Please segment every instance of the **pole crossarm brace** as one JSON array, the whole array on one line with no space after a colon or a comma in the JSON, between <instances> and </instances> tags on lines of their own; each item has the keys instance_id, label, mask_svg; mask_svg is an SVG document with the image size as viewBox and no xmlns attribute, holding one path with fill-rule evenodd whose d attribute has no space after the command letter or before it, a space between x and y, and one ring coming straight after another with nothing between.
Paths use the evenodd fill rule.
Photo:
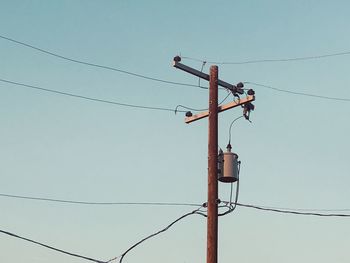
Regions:
<instances>
[{"instance_id":1,"label":"pole crossarm brace","mask_svg":"<svg viewBox=\"0 0 350 263\"><path fill-rule=\"evenodd\" d=\"M222 105L218 107L218 112L222 112L235 107L251 102L255 100L255 96L248 95L246 98L241 99ZM198 120L209 116L209 111L205 111L194 115L190 117L186 117L185 119L185 123L189 124L190 123Z\"/></svg>"},{"instance_id":2,"label":"pole crossarm brace","mask_svg":"<svg viewBox=\"0 0 350 263\"><path fill-rule=\"evenodd\" d=\"M174 67L182 70L198 77L206 80L209 81L209 75L197 70L187 66L177 61L173 61L173 65ZM234 91L236 87L233 85L219 79L218 80L218 85L228 89L232 91Z\"/></svg>"}]
</instances>

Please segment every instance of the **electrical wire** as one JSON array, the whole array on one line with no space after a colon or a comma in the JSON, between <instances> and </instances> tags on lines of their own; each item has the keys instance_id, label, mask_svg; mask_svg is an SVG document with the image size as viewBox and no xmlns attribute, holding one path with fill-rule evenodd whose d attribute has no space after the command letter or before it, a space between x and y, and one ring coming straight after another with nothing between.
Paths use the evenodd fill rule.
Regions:
<instances>
[{"instance_id":1,"label":"electrical wire","mask_svg":"<svg viewBox=\"0 0 350 263\"><path fill-rule=\"evenodd\" d=\"M106 263L109 263L118 259L119 258L121 257L119 256L115 256L117 257L114 257L106 261Z\"/></svg>"},{"instance_id":2,"label":"electrical wire","mask_svg":"<svg viewBox=\"0 0 350 263\"><path fill-rule=\"evenodd\" d=\"M128 252L129 252L137 246L144 242L145 241L161 233L166 231L172 226L176 223L185 218L191 215L195 214L204 215L200 212L199 212L202 207L201 205L198 209L194 210L191 212L185 214L178 218L167 226L161 230L154 233L144 238L133 245L124 252L120 257L119 263L122 263L123 259Z\"/></svg>"},{"instance_id":3,"label":"electrical wire","mask_svg":"<svg viewBox=\"0 0 350 263\"><path fill-rule=\"evenodd\" d=\"M26 84L8 80L2 79L0 79L1 82L24 87L37 90L43 91L56 94L72 97L86 100L103 103L111 104L120 106L125 107L136 108L141 109L152 110L165 111L169 111L174 112L174 109L161 107L157 107L147 106L132 104L118 102L114 101L95 98L72 93L64 92L56 90L44 88L37 86ZM186 112L184 111L177 111L180 112Z\"/></svg>"},{"instance_id":4,"label":"electrical wire","mask_svg":"<svg viewBox=\"0 0 350 263\"><path fill-rule=\"evenodd\" d=\"M350 217L350 214L341 214L331 213L327 214L323 213L307 212L294 211L288 210L277 209L269 208L253 205L247 204L237 203L237 206L245 207L247 208L251 208L264 211L275 212L284 214L288 214L301 215L309 216L328 217Z\"/></svg>"},{"instance_id":5,"label":"electrical wire","mask_svg":"<svg viewBox=\"0 0 350 263\"><path fill-rule=\"evenodd\" d=\"M201 72L202 74L205 65L206 63L206 61L203 61L202 64L200 73ZM201 79L199 76L198 81L198 87L201 87L200 83Z\"/></svg>"},{"instance_id":6,"label":"electrical wire","mask_svg":"<svg viewBox=\"0 0 350 263\"><path fill-rule=\"evenodd\" d=\"M296 95L300 95L305 96L318 98L323 99L341 101L350 101L350 98L343 98L335 97L325 96L314 94L308 93L298 92L282 89L276 88L268 85L256 83L254 82L250 82L246 81L248 82L244 82L244 84L249 84L257 86L266 88L280 92L282 92Z\"/></svg>"},{"instance_id":7,"label":"electrical wire","mask_svg":"<svg viewBox=\"0 0 350 263\"><path fill-rule=\"evenodd\" d=\"M200 207L193 211L185 214L178 218L167 226L161 230L154 233L144 238L133 245L129 248L122 254L107 261L100 260L88 257L78 254L70 252L33 240L13 233L5 230L0 230L0 233L16 238L35 244L60 253L98 263L108 263L120 257L119 263L121 263L127 253L128 253L137 246L149 239L159 234L168 230L173 225L186 217L194 214L198 214L207 217L200 210L203 206L202 204ZM253 208L259 210L288 214L303 215L311 216L330 217L350 217L350 215L342 214L326 214L306 212L301 212L277 209L265 208L259 206L243 204L237 202L238 196L238 190L236 190L236 199L234 203L234 208L226 212L218 215L221 216L232 212L236 206L239 206L249 208ZM231 201L226 203L232 205Z\"/></svg>"},{"instance_id":8,"label":"electrical wire","mask_svg":"<svg viewBox=\"0 0 350 263\"><path fill-rule=\"evenodd\" d=\"M325 212L345 212L350 211L350 209L322 209L304 208L291 208L281 207L267 206L263 206L259 205L259 207L271 209L288 210L298 211L302 211Z\"/></svg>"},{"instance_id":9,"label":"electrical wire","mask_svg":"<svg viewBox=\"0 0 350 263\"><path fill-rule=\"evenodd\" d=\"M231 201L229 201L231 205L232 201L233 189L233 183L231 183L230 186L230 199L229 200ZM236 197L235 204L237 203L237 199Z\"/></svg>"},{"instance_id":10,"label":"electrical wire","mask_svg":"<svg viewBox=\"0 0 350 263\"><path fill-rule=\"evenodd\" d=\"M224 202L229 209L225 212L217 214L219 215L217 216L223 216L233 212L236 209L238 201L239 189L239 180L237 180L236 189L235 201L233 203L232 200L232 195L233 183L231 183L231 188L230 201L228 202Z\"/></svg>"},{"instance_id":11,"label":"electrical wire","mask_svg":"<svg viewBox=\"0 0 350 263\"><path fill-rule=\"evenodd\" d=\"M231 134L232 126L234 123L236 121L244 117L244 115L242 115L234 119L231 123L229 127L229 139L228 144L232 143L231 142Z\"/></svg>"},{"instance_id":12,"label":"electrical wire","mask_svg":"<svg viewBox=\"0 0 350 263\"><path fill-rule=\"evenodd\" d=\"M1 230L0 229L0 233L2 233L13 237L16 238L24 240L46 248L61 253L71 256L76 257L90 261L98 263L106 263L108 262L104 261L88 257L77 254L60 249L42 243L16 234L7 231Z\"/></svg>"},{"instance_id":13,"label":"electrical wire","mask_svg":"<svg viewBox=\"0 0 350 263\"><path fill-rule=\"evenodd\" d=\"M121 73L144 79L163 83L168 84L184 86L200 88L204 89L208 89L205 87L198 85L178 82L166 80L148 76L142 74L138 74L130 71L123 70L118 68L102 65L75 59L55 53L46 50L26 43L7 37L3 35L0 35L0 38L32 49L48 55L56 57L67 61L76 63L92 67L94 67Z\"/></svg>"},{"instance_id":14,"label":"electrical wire","mask_svg":"<svg viewBox=\"0 0 350 263\"><path fill-rule=\"evenodd\" d=\"M189 206L196 207L201 206L200 204L190 203L183 203L161 202L98 202L78 201L70 200L56 199L40 197L25 196L0 193L0 197L14 198L18 199L22 199L40 201L44 201L62 203L74 204L89 205L133 205L154 206Z\"/></svg>"},{"instance_id":15,"label":"electrical wire","mask_svg":"<svg viewBox=\"0 0 350 263\"><path fill-rule=\"evenodd\" d=\"M222 99L222 101L218 103L219 106L223 104L229 97L232 93L228 90L225 90L229 93Z\"/></svg>"},{"instance_id":16,"label":"electrical wire","mask_svg":"<svg viewBox=\"0 0 350 263\"><path fill-rule=\"evenodd\" d=\"M207 111L208 109L209 108L201 109L197 109L186 106L180 104L178 105L177 105L174 111L175 111L175 115L178 111L179 112L178 108L183 108L188 110L197 111ZM224 103L231 94L229 91L228 94L223 98L221 102L218 103L219 106Z\"/></svg>"},{"instance_id":17,"label":"electrical wire","mask_svg":"<svg viewBox=\"0 0 350 263\"><path fill-rule=\"evenodd\" d=\"M183 83L165 80L157 78L147 76L116 68L98 64L86 62L80 60L74 59L51 52L43 49L20 41L1 35L0 34L0 38L35 50L52 56L72 62L94 67L110 70L126 74L145 79L164 83L169 84L185 86L194 87L198 87L204 89L208 89L208 87L193 84ZM305 57L290 58L280 59L275 59L255 60L236 62L223 62L207 61L189 57L183 56L181 57L183 58L202 62L218 64L247 64L269 62L276 62L291 61L304 60L324 58L328 57L345 55L349 55L350 51L343 52L321 55ZM312 94L296 92L274 88L270 86L249 82L245 82L251 84L268 88L276 90L276 91L285 92L298 95L308 96L320 98L325 99L345 101L350 101L350 99L337 98ZM111 103L112 102L103 101L107 103Z\"/></svg>"},{"instance_id":18,"label":"electrical wire","mask_svg":"<svg viewBox=\"0 0 350 263\"><path fill-rule=\"evenodd\" d=\"M239 162L237 177L238 177L236 183L236 190L235 199L234 203L232 203L233 187L233 183L231 183L230 196L229 202L224 202L229 209L225 212L218 215L221 216L226 215L233 212L236 209L238 201L239 191L239 181L240 183L239 177L240 173L241 163Z\"/></svg>"},{"instance_id":19,"label":"electrical wire","mask_svg":"<svg viewBox=\"0 0 350 263\"><path fill-rule=\"evenodd\" d=\"M11 198L38 201L54 202L71 204L84 205L124 205L147 206L179 206L204 207L204 204L194 203L183 203L161 202L98 202L78 201L48 198L17 195L8 194L0 193L0 197L4 197ZM245 204L241 203L237 203L237 206L241 206L243 207L269 211L274 212L278 212L282 213L284 212L289 213L300 214L304 214L304 213L300 211L329 211L327 212L336 211L350 211L350 209L316 209L288 208L272 207L260 205ZM319 213L306 212L307 215L326 216L337 216L350 217L350 214ZM235 204L229 201L222 201L222 203L226 204L225 207Z\"/></svg>"},{"instance_id":20,"label":"electrical wire","mask_svg":"<svg viewBox=\"0 0 350 263\"><path fill-rule=\"evenodd\" d=\"M205 108L207 109L197 109L186 106L180 104L178 105L177 105L174 111L175 111L175 115L178 111L179 112L178 108L181 108L194 111L205 111L209 109Z\"/></svg>"},{"instance_id":21,"label":"electrical wire","mask_svg":"<svg viewBox=\"0 0 350 263\"><path fill-rule=\"evenodd\" d=\"M213 61L204 60L196 58L185 56L181 56L182 59L186 59L199 62L206 62L211 64L226 65L234 65L253 64L264 63L283 62L287 62L300 61L311 60L320 59L338 56L350 55L350 51L342 51L344 52L340 52L325 54L311 56L295 57L286 58L268 59L245 60L241 61L229 61L225 62Z\"/></svg>"}]
</instances>

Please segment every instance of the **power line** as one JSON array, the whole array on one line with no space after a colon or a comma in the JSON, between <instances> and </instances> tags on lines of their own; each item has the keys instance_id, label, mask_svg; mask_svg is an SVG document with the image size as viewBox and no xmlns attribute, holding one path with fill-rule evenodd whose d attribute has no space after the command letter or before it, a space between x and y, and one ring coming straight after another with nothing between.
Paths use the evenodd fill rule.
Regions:
<instances>
[{"instance_id":1,"label":"power line","mask_svg":"<svg viewBox=\"0 0 350 263\"><path fill-rule=\"evenodd\" d=\"M176 106L175 111L175 115L178 111L178 108L183 108L188 110L197 111L207 111L208 109L209 108L201 109L196 109L186 106L180 104ZM222 101L218 103L219 106L223 104L228 98L231 94L230 92L221 100Z\"/></svg>"},{"instance_id":2,"label":"power line","mask_svg":"<svg viewBox=\"0 0 350 263\"><path fill-rule=\"evenodd\" d=\"M0 79L1 82L24 87L37 90L48 92L61 95L77 98L96 102L104 103L121 106L124 107L136 108L149 110L168 111L175 112L175 110L170 108L158 107L147 106L141 105L131 104L118 102L114 101L95 98L72 93L64 92L56 90L44 88L37 86L26 84L8 80L2 79ZM177 110L177 112L187 112L182 110L181 110Z\"/></svg>"},{"instance_id":3,"label":"power line","mask_svg":"<svg viewBox=\"0 0 350 263\"><path fill-rule=\"evenodd\" d=\"M201 205L198 209L194 210L191 212L185 214L178 218L167 226L161 230L154 233L144 238L138 242L133 245L124 252L120 257L119 263L122 263L122 261L126 254L139 245L145 241L161 233L166 231L172 226L176 223L185 218L189 216L194 214L198 214L203 216L205 217L207 216L200 212L200 210L202 206Z\"/></svg>"},{"instance_id":4,"label":"power line","mask_svg":"<svg viewBox=\"0 0 350 263\"><path fill-rule=\"evenodd\" d=\"M98 263L108 263L120 257L119 263L121 263L126 254L128 253L137 246L149 239L159 234L168 230L172 226L176 223L185 218L189 216L194 214L198 214L206 217L206 215L199 210L204 206L201 204L199 208L183 215L175 220L167 226L161 230L154 233L144 238L133 245L129 248L122 254L107 261L104 261L88 257L78 254L66 251L34 240L15 234L11 232L0 229L0 233L32 243L60 253L79 258ZM253 208L259 210L289 214L326 217L350 217L350 215L344 214L328 214L305 212L301 212L269 208L258 206L239 203L238 204L235 200L234 205L249 208ZM223 202L229 205L234 204L231 202ZM10 196L8 195L1 195L4 196ZM97 202L93 204L98 204Z\"/></svg>"},{"instance_id":5,"label":"power line","mask_svg":"<svg viewBox=\"0 0 350 263\"><path fill-rule=\"evenodd\" d=\"M249 84L253 85L270 89L275 91L287 93L297 95L312 97L322 99L332 100L339 101L350 101L350 98L345 98L335 97L325 96L314 94L309 93L297 92L289 90L281 89L270 86L269 85L261 84L253 82L246 81L245 84Z\"/></svg>"},{"instance_id":6,"label":"power line","mask_svg":"<svg viewBox=\"0 0 350 263\"><path fill-rule=\"evenodd\" d=\"M117 68L83 61L67 57L35 46L30 44L7 37L3 35L0 35L0 38L35 50L52 56L72 62L94 67L115 71L137 77L169 84L186 86L203 88L207 88L199 85L170 81L143 75L124 70ZM225 62L213 61L206 60L185 56L181 56L181 58L206 63L227 65L232 64L234 65L247 64L265 63L272 62L283 62L300 61L307 60L320 59L330 57L349 55L350 51L339 52L333 53L316 55L312 56L294 57L289 58L267 59L246 60L242 61Z\"/></svg>"},{"instance_id":7,"label":"power line","mask_svg":"<svg viewBox=\"0 0 350 263\"><path fill-rule=\"evenodd\" d=\"M103 65L92 63L70 58L62 55L57 54L29 44L1 35L0 34L0 38L35 50L52 56L72 62L94 67L105 69L122 73L145 79L164 83L169 84L201 88L204 89L209 89L203 86L193 84L183 83L165 80L131 72L129 71ZM185 56L181 56L182 58L197 61L204 63L221 64L251 64L255 63L276 62L282 62L304 60L317 59L329 57L345 55L349 55L350 51L346 51L342 52L334 53L312 56L290 58L274 59L250 60L243 61L237 62L226 62L208 61L189 57ZM282 92L293 94L332 100L346 101L350 101L350 99L346 98L345 99L341 98L324 96L313 94L304 93L285 90L276 88L266 85L250 82L244 82L254 85L269 88L277 91ZM123 106L128 106L126 105L121 105L123 103L115 103L107 101L97 99L93 99L78 95L70 94L72 96L77 97L108 103L116 104ZM150 107L145 107L141 106L140 108L152 108ZM69 94L60 93L63 95L67 95ZM174 111L171 109L164 109L169 110ZM164 110L163 108L158 110Z\"/></svg>"},{"instance_id":8,"label":"power line","mask_svg":"<svg viewBox=\"0 0 350 263\"><path fill-rule=\"evenodd\" d=\"M305 211L322 212L341 212L350 211L350 209L319 209L301 208L290 208L282 207L266 206L262 206L260 205L259 207L270 209L288 210L299 211Z\"/></svg>"},{"instance_id":9,"label":"power line","mask_svg":"<svg viewBox=\"0 0 350 263\"><path fill-rule=\"evenodd\" d=\"M46 248L52 250L68 255L91 261L98 263L108 263L117 259L120 258L120 263L121 263L126 254L128 253L137 246L149 239L161 233L166 231L176 223L185 218L191 215L196 214L206 217L206 215L200 209L204 206L199 204L199 207L191 212L185 214L175 220L167 226L159 231L156 232L144 238L133 245L120 255L109 260L105 261L100 260L88 257L78 254L66 251L31 239L0 229L0 233L1 233L38 245ZM166 203L102 203L80 202L75 202L73 203L86 204L153 204L163 205ZM14 197L19 198L23 198L28 199L28 197L24 197L9 195L1 194L1 196ZM51 201L54 199L39 198L35 198L37 200L42 200ZM71 202L73 201L62 201L64 202ZM185 205L183 204L174 204L177 205ZM184 204L187 205L193 205L191 204Z\"/></svg>"},{"instance_id":10,"label":"power line","mask_svg":"<svg viewBox=\"0 0 350 263\"><path fill-rule=\"evenodd\" d=\"M25 196L15 195L0 193L0 196L3 197L31 200L42 201L73 204L90 205L132 205L153 206L189 206L196 207L201 206L200 204L190 203L185 203L163 202L97 202L79 201L69 200L57 199L38 197Z\"/></svg>"},{"instance_id":11,"label":"power line","mask_svg":"<svg viewBox=\"0 0 350 263\"><path fill-rule=\"evenodd\" d=\"M0 34L0 38L20 45L27 47L45 54L49 55L68 61L84 65L103 69L117 72L129 75L136 77L167 84L178 85L183 86L194 87L203 89L207 89L207 87L205 87L198 85L193 84L183 83L172 81L162 79L148 76L117 68L93 63L75 59L65 56L37 47L17 40L1 35Z\"/></svg>"},{"instance_id":12,"label":"power line","mask_svg":"<svg viewBox=\"0 0 350 263\"><path fill-rule=\"evenodd\" d=\"M228 144L232 143L231 142L231 133L232 127L235 122L241 118L242 118L245 116L243 115L240 116L235 118L231 123L229 127L229 137Z\"/></svg>"},{"instance_id":13,"label":"power line","mask_svg":"<svg viewBox=\"0 0 350 263\"><path fill-rule=\"evenodd\" d=\"M46 248L52 250L68 255L75 257L98 263L106 263L108 262L104 261L88 257L73 253L47 245L37 241L9 232L8 231L0 230L0 234L1 233L11 236L15 238L21 239L35 244Z\"/></svg>"},{"instance_id":14,"label":"power line","mask_svg":"<svg viewBox=\"0 0 350 263\"><path fill-rule=\"evenodd\" d=\"M71 200L57 199L38 197L16 195L0 193L0 197L4 197L11 198L31 200L52 202L72 204L85 205L125 205L148 206L185 206L198 207L203 206L203 204L195 203L164 202L99 202L77 201ZM316 209L290 208L272 207L260 205L256 205L240 203L223 201L222 202L229 205L236 203L237 206L261 210L273 212L294 214L301 215L327 216L350 217L350 214L320 213L315 213L311 211L329 211L327 212L336 211L350 211L350 209ZM308 212L301 212L303 211L310 211Z\"/></svg>"},{"instance_id":15,"label":"power line","mask_svg":"<svg viewBox=\"0 0 350 263\"><path fill-rule=\"evenodd\" d=\"M230 200L229 202L222 202L226 205L222 207L227 207L230 208L226 211L222 213L219 213L218 216L223 216L233 212L236 208L238 203L239 187L239 180L237 180L236 189L235 200L233 203L232 201L233 187L233 183L231 183Z\"/></svg>"},{"instance_id":16,"label":"power line","mask_svg":"<svg viewBox=\"0 0 350 263\"><path fill-rule=\"evenodd\" d=\"M253 205L247 204L237 203L237 206L245 207L247 208L251 208L264 211L275 212L284 214L288 214L301 215L309 216L328 217L350 217L350 214L346 214L326 213L321 213L309 212L305 212L286 210L273 208L269 208Z\"/></svg>"},{"instance_id":17,"label":"power line","mask_svg":"<svg viewBox=\"0 0 350 263\"><path fill-rule=\"evenodd\" d=\"M350 51L345 51L341 52L331 53L311 56L295 57L286 58L268 59L242 60L244 61L228 61L224 62L214 61L210 61L196 58L185 56L181 56L181 58L199 62L206 63L221 65L238 65L251 64L266 63L285 62L302 61L320 59L338 56L350 55Z\"/></svg>"},{"instance_id":18,"label":"power line","mask_svg":"<svg viewBox=\"0 0 350 263\"><path fill-rule=\"evenodd\" d=\"M338 214L330 214L312 213L302 212L290 211L275 209L259 207L259 206L240 204L242 203L237 203L238 197L238 189L237 187L235 202L224 202L231 207L229 207L230 209L224 213L218 215L221 216L231 213L234 209L235 211L236 206L240 206L245 207L252 208L260 210L276 212L281 213L285 213L301 215L329 217L350 217L350 215ZM180 217L163 229L152 234L144 238L138 242L136 243L119 256L112 259L109 262L118 258L120 258L119 263L122 263L123 259L127 253L148 239L149 239L167 230L173 225L179 221L186 217L194 214L198 214L203 216L206 217L207 215L200 212L199 211L201 207L199 207L199 208L195 210ZM231 205L234 204L234 206Z\"/></svg>"}]
</instances>

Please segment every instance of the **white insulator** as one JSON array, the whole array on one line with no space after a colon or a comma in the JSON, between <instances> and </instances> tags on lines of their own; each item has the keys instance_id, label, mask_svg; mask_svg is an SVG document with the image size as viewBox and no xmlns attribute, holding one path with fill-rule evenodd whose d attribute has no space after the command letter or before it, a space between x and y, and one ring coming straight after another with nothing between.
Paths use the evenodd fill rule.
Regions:
<instances>
[{"instance_id":1,"label":"white insulator","mask_svg":"<svg viewBox=\"0 0 350 263\"><path fill-rule=\"evenodd\" d=\"M219 167L218 180L222 182L229 183L236 182L238 179L238 170L239 172L238 165L238 155L234 153L231 152L231 148L229 146L226 153L221 151L218 158L219 162Z\"/></svg>"}]
</instances>

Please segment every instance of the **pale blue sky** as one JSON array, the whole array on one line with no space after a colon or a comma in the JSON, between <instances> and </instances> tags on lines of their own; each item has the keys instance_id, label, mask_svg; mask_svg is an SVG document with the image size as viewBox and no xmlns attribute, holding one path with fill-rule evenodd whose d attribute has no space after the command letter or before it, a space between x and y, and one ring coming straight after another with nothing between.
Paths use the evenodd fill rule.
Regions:
<instances>
[{"instance_id":1,"label":"pale blue sky","mask_svg":"<svg viewBox=\"0 0 350 263\"><path fill-rule=\"evenodd\" d=\"M149 76L173 81L197 84L199 79L171 67L172 57L178 54L215 61L238 61L309 56L350 51L349 18L350 3L345 1L72 1L0 1L0 34L72 58L118 68ZM206 201L207 181L207 119L186 126L181 114L133 109L46 93L0 82L0 177L0 193L65 199L107 202L179 202L202 203ZM350 103L281 93L261 87L245 85L256 90L256 110L252 114L252 124L241 120L234 124L232 145L242 161L241 184L239 199L241 203L292 208L349 209L349 123ZM84 206L13 199L0 197L0 228L76 253L105 260L120 254L137 241L163 227L192 208L187 207ZM219 220L219 262L264 262L268 263L315 262L349 262L350 218L320 218L262 212L239 207L235 212ZM208 97L207 90L155 82L118 73L68 62L4 40L0 38L0 78L56 90L104 99L149 106L174 108L179 104L205 109ZM228 82L251 81L282 89L333 97L350 98L349 55L314 60L238 65L219 65L219 77ZM166 232L134 249L123 260L128 263L145 262L204 262L206 251L206 220L194 215L185 219ZM85 262L0 234L0 262L71 263ZM230 122L242 113L239 108L220 114L219 145L226 147ZM220 199L229 199L229 187L220 184ZM184 64L200 69L201 63L183 59Z\"/></svg>"}]
</instances>

